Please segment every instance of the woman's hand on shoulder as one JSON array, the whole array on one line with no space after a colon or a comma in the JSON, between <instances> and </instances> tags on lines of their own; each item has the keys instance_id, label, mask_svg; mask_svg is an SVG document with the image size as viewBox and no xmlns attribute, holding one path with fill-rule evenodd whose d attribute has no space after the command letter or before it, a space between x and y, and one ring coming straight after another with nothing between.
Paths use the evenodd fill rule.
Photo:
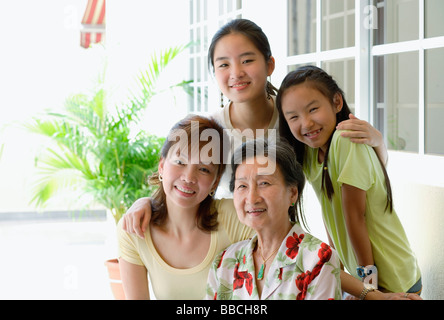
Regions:
<instances>
[{"instance_id":1,"label":"woman's hand on shoulder","mask_svg":"<svg viewBox=\"0 0 444 320\"><path fill-rule=\"evenodd\" d=\"M122 227L126 232L138 235L140 238L144 238L144 234L149 224L151 217L151 199L147 197L143 197L145 198L140 198L133 203L133 204L123 216L122 218L123 220Z\"/></svg>"},{"instance_id":2,"label":"woman's hand on shoulder","mask_svg":"<svg viewBox=\"0 0 444 320\"><path fill-rule=\"evenodd\" d=\"M341 137L349 138L352 143L366 144L374 148L378 157L385 166L387 165L388 157L387 149L385 145L384 139L382 133L366 121L359 119L352 114L349 114L350 119L341 122L336 126L337 130L348 130L341 133Z\"/></svg>"}]
</instances>

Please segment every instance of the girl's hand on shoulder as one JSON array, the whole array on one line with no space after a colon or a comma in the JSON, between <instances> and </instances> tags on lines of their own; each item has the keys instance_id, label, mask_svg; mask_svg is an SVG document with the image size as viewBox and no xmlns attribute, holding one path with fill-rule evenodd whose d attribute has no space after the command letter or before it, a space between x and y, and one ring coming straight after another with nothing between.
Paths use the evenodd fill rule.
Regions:
<instances>
[{"instance_id":1,"label":"girl's hand on shoulder","mask_svg":"<svg viewBox=\"0 0 444 320\"><path fill-rule=\"evenodd\" d=\"M151 217L151 199L147 197L143 198L140 198L133 203L133 204L123 216L122 219L123 220L122 225L123 230L129 233L135 234L139 236L140 238L144 238L144 234L149 224Z\"/></svg>"},{"instance_id":2,"label":"girl's hand on shoulder","mask_svg":"<svg viewBox=\"0 0 444 320\"><path fill-rule=\"evenodd\" d=\"M350 119L340 122L337 127L337 130L351 130L340 133L342 137L350 138L350 141L354 143L366 144L370 146L375 148L380 146L384 144L383 136L380 131L379 131L366 121L359 119L352 114L349 114Z\"/></svg>"}]
</instances>

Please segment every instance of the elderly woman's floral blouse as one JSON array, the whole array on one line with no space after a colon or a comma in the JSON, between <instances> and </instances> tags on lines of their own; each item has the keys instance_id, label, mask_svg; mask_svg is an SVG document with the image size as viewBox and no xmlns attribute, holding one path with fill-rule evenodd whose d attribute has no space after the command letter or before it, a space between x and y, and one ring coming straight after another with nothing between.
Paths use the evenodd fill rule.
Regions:
<instances>
[{"instance_id":1,"label":"elderly woman's floral blouse","mask_svg":"<svg viewBox=\"0 0 444 320\"><path fill-rule=\"evenodd\" d=\"M253 251L256 246L257 235L250 240L241 241L230 246L216 257L210 270L207 287L206 299L230 300L235 299L249 300L254 299L263 299L312 300L341 299L340 270L339 260L336 251L326 244L309 234L304 232L299 225L295 224L285 238L277 254L271 264L263 287L261 297L259 297L256 285L255 271L253 257Z\"/></svg>"}]
</instances>

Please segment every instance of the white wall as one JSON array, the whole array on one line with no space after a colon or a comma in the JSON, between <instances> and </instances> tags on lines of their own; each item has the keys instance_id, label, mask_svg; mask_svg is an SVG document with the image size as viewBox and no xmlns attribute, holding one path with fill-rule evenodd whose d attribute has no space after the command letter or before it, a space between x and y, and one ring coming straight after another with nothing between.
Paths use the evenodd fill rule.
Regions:
<instances>
[{"instance_id":1,"label":"white wall","mask_svg":"<svg viewBox=\"0 0 444 320\"><path fill-rule=\"evenodd\" d=\"M39 1L25 0L20 2L0 1L0 36L2 40L2 46L0 58L0 146L4 144L3 153L0 158L0 212L11 211L27 211L32 209L28 204L30 197L30 191L34 169L34 157L42 140L38 137L20 128L20 124L36 114L50 108L55 110L61 107L66 96L88 87L96 74L96 67L100 64L102 52L98 50L85 50L80 47L80 38L79 27L87 1L65 0L60 1L44 0Z\"/></svg>"},{"instance_id":2,"label":"white wall","mask_svg":"<svg viewBox=\"0 0 444 320\"><path fill-rule=\"evenodd\" d=\"M19 2L0 2L0 34L2 41L2 49L0 57L0 147L4 144L3 153L0 158L0 212L35 211L34 207L29 205L32 184L34 180L34 158L44 140L40 136L33 135L19 127L21 122L46 109L62 109L64 99L70 94L82 92L91 88L104 61L108 58L109 68L109 87L114 93L113 97L117 103L126 97L128 84L135 82L135 75L148 63L148 59L154 50L187 43L188 1L177 0L161 1L148 0L107 1L107 20L106 51L101 48L85 49L80 47L80 24L88 0L24 0ZM155 134L164 135L176 120L183 117L186 111L186 97L179 95L176 102L165 94L158 97L153 103L141 127ZM188 74L186 55L175 61L164 83L178 78L177 82L184 80ZM55 203L49 209L66 209L66 203ZM177 28L171 26L185 26Z\"/></svg>"},{"instance_id":3,"label":"white wall","mask_svg":"<svg viewBox=\"0 0 444 320\"><path fill-rule=\"evenodd\" d=\"M431 168L436 167L436 163L442 162L442 157L422 156L399 152L389 152L389 158L388 171L392 185L395 207L405 229L411 245L417 257L423 275L423 292L422 297L429 300L436 299L444 299L444 276L441 271L444 267L444 250L440 247L444 239L444 215L442 214L444 206L444 170L429 172ZM425 178L433 174L434 178L425 180Z\"/></svg>"}]
</instances>

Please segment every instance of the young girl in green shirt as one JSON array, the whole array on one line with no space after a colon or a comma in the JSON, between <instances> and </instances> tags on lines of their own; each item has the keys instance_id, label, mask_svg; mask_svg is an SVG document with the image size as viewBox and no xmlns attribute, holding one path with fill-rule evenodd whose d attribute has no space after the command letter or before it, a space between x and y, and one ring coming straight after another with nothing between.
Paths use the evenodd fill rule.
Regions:
<instances>
[{"instance_id":1,"label":"young girl in green shirt","mask_svg":"<svg viewBox=\"0 0 444 320\"><path fill-rule=\"evenodd\" d=\"M312 185L322 206L323 218L331 244L335 247L343 264L350 274L367 282L374 287L392 292L418 292L422 289L420 271L404 230L394 209L389 179L383 165L372 148L367 145L354 143L342 136L345 132L336 129L339 123L349 117L350 111L343 93L331 76L321 69L313 66L305 66L288 74L283 81L277 97L277 105L280 115L280 135L288 140L295 150L298 160L303 166L307 179Z\"/></svg>"}]
</instances>

